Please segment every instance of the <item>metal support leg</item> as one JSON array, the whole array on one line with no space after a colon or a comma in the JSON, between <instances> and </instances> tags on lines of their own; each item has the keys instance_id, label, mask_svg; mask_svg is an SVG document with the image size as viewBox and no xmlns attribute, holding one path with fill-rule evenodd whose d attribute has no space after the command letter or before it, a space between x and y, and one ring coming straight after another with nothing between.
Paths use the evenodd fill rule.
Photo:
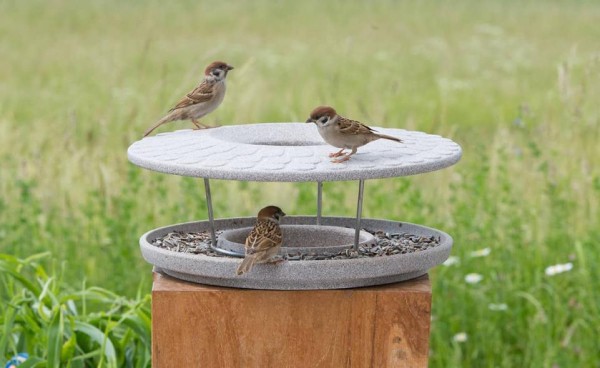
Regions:
<instances>
[{"instance_id":1,"label":"metal support leg","mask_svg":"<svg viewBox=\"0 0 600 368\"><path fill-rule=\"evenodd\" d=\"M209 179L204 177L204 182L206 199L208 211L209 222L210 226L211 238L211 246L214 250L217 244L215 231L213 211L211 194L210 187Z\"/></svg>"},{"instance_id":2,"label":"metal support leg","mask_svg":"<svg viewBox=\"0 0 600 368\"><path fill-rule=\"evenodd\" d=\"M358 199L357 208L356 225L355 229L354 248L355 251L358 251L359 236L361 228L362 207L364 187L364 180L362 179L360 180L359 181L359 186Z\"/></svg>"},{"instance_id":3,"label":"metal support leg","mask_svg":"<svg viewBox=\"0 0 600 368\"><path fill-rule=\"evenodd\" d=\"M322 193L323 183L321 182L317 182L318 193L317 198L317 225L321 225L322 211Z\"/></svg>"},{"instance_id":4,"label":"metal support leg","mask_svg":"<svg viewBox=\"0 0 600 368\"><path fill-rule=\"evenodd\" d=\"M215 230L213 210L209 179L204 177L204 182L206 199L207 205L210 228L211 237L211 241L210 248L214 251L221 254L226 255L238 257L244 257L244 254L242 254L228 250L222 249L217 247L217 242Z\"/></svg>"}]
</instances>

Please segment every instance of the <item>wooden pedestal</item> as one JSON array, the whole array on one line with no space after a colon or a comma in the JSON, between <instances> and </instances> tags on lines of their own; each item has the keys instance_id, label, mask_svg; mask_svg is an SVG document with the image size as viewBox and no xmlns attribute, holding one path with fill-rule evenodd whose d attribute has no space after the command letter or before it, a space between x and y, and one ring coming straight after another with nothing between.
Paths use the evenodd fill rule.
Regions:
<instances>
[{"instance_id":1,"label":"wooden pedestal","mask_svg":"<svg viewBox=\"0 0 600 368\"><path fill-rule=\"evenodd\" d=\"M153 368L190 367L246 368L255 367L353 367L426 367L428 358L431 300L431 286L427 275L415 280L383 286L341 290L295 291L274 291L237 289L202 285L184 282L155 272L152 296L152 350Z\"/></svg>"}]
</instances>

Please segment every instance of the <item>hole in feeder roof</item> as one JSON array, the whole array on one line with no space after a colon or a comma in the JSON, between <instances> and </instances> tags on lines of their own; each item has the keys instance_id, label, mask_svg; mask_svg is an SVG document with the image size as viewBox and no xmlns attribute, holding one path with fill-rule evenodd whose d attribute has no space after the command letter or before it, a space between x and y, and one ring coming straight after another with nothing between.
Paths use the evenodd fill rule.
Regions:
<instances>
[{"instance_id":1,"label":"hole in feeder roof","mask_svg":"<svg viewBox=\"0 0 600 368\"><path fill-rule=\"evenodd\" d=\"M210 132L211 137L225 141L252 145L273 146L320 146L326 144L320 136L314 127L304 123L264 123L266 124L247 125L249 126L239 125L234 127L221 127ZM294 125L293 129L290 128Z\"/></svg>"},{"instance_id":2,"label":"hole in feeder roof","mask_svg":"<svg viewBox=\"0 0 600 368\"><path fill-rule=\"evenodd\" d=\"M304 141L292 140L283 140L279 141L262 141L248 142L248 144L256 145L279 146L311 146L322 145L325 143L319 142Z\"/></svg>"}]
</instances>

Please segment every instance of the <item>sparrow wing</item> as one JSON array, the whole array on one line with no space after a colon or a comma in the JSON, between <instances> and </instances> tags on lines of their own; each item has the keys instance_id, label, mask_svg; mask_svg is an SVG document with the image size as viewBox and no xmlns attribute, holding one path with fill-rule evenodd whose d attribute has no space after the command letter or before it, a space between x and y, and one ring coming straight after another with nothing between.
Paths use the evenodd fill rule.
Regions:
<instances>
[{"instance_id":1,"label":"sparrow wing","mask_svg":"<svg viewBox=\"0 0 600 368\"><path fill-rule=\"evenodd\" d=\"M170 111L177 109L186 107L200 103L208 101L212 99L214 95L213 91L214 83L209 82L204 80L195 88L180 100Z\"/></svg>"},{"instance_id":2,"label":"sparrow wing","mask_svg":"<svg viewBox=\"0 0 600 368\"><path fill-rule=\"evenodd\" d=\"M267 220L259 220L248 236L245 245L247 254L252 254L265 251L281 244L282 240L282 235L280 227L277 223Z\"/></svg>"},{"instance_id":3,"label":"sparrow wing","mask_svg":"<svg viewBox=\"0 0 600 368\"><path fill-rule=\"evenodd\" d=\"M348 119L346 118L340 117L337 123L339 127L341 133L353 135L366 134L370 134L374 132L374 130L363 124L357 121Z\"/></svg>"}]
</instances>

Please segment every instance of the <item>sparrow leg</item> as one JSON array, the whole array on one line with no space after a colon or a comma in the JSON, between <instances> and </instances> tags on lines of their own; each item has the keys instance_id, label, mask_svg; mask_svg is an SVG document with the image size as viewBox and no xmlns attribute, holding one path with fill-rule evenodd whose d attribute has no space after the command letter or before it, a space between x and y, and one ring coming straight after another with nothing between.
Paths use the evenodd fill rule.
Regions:
<instances>
[{"instance_id":1,"label":"sparrow leg","mask_svg":"<svg viewBox=\"0 0 600 368\"><path fill-rule=\"evenodd\" d=\"M339 157L345 154L344 153L345 148L343 148L339 151L334 153L330 153L329 156L330 158Z\"/></svg>"},{"instance_id":2,"label":"sparrow leg","mask_svg":"<svg viewBox=\"0 0 600 368\"><path fill-rule=\"evenodd\" d=\"M197 119L191 119L192 122L195 126L194 130L205 129L206 127L204 126L200 123L199 123Z\"/></svg>"},{"instance_id":3,"label":"sparrow leg","mask_svg":"<svg viewBox=\"0 0 600 368\"><path fill-rule=\"evenodd\" d=\"M273 264L280 264L286 262L287 262L287 260L281 256L275 256L268 260L266 263Z\"/></svg>"},{"instance_id":4,"label":"sparrow leg","mask_svg":"<svg viewBox=\"0 0 600 368\"><path fill-rule=\"evenodd\" d=\"M218 125L216 126L210 126L200 123L198 120L194 119L192 121L197 128L198 129L208 129L218 127Z\"/></svg>"},{"instance_id":5,"label":"sparrow leg","mask_svg":"<svg viewBox=\"0 0 600 368\"><path fill-rule=\"evenodd\" d=\"M338 159L333 160L330 162L337 163L341 163L349 160L351 156L357 152L357 148L355 146L350 153L346 154L340 158Z\"/></svg>"},{"instance_id":6,"label":"sparrow leg","mask_svg":"<svg viewBox=\"0 0 600 368\"><path fill-rule=\"evenodd\" d=\"M347 155L343 155L341 158L337 159L331 160L332 163L341 163L349 160L350 156L349 154L345 154Z\"/></svg>"}]
</instances>

